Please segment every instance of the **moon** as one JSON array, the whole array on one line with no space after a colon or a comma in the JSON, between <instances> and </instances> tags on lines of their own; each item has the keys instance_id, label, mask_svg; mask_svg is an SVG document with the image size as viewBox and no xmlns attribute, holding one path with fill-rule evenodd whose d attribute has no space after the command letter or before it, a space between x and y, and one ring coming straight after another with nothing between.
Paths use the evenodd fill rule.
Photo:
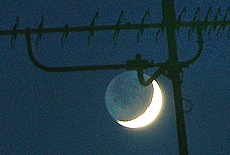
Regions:
<instances>
[{"instance_id":1,"label":"moon","mask_svg":"<svg viewBox=\"0 0 230 155\"><path fill-rule=\"evenodd\" d=\"M109 112L116 121L116 122L125 127L132 128L138 128L143 127L153 122L160 112L162 105L162 93L158 83L154 80L151 85L147 86L142 86L139 82L136 71L123 72L125 73L120 74L112 80L107 88L106 93L106 105ZM144 78L147 80L148 76L144 74Z\"/></svg>"},{"instance_id":2,"label":"moon","mask_svg":"<svg viewBox=\"0 0 230 155\"><path fill-rule=\"evenodd\" d=\"M149 106L143 114L132 120L128 121L124 121L118 120L117 122L121 125L130 128L138 128L143 127L149 124L154 121L157 116L159 113L161 109L162 105L162 95L161 90L159 86L155 80L152 83L154 89L154 93L152 99L152 100Z\"/></svg>"}]
</instances>

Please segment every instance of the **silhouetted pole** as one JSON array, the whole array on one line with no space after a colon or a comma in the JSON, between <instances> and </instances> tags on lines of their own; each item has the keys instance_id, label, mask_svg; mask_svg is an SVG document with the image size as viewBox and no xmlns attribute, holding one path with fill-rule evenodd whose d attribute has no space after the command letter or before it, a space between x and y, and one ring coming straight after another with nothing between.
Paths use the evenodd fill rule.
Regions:
<instances>
[{"instance_id":1,"label":"silhouetted pole","mask_svg":"<svg viewBox=\"0 0 230 155\"><path fill-rule=\"evenodd\" d=\"M176 41L176 32L175 34L176 29L176 25L175 8L174 0L163 0L162 2L163 16L163 20L166 24L166 29L168 45L169 55L169 63L172 64L168 71L169 78L173 81L172 82L174 97L175 110L176 118L177 129L178 141L180 155L187 155L188 153L187 142L185 125L184 114L183 106L182 102L181 81L181 76L180 76L182 69L178 64L178 59Z\"/></svg>"}]
</instances>

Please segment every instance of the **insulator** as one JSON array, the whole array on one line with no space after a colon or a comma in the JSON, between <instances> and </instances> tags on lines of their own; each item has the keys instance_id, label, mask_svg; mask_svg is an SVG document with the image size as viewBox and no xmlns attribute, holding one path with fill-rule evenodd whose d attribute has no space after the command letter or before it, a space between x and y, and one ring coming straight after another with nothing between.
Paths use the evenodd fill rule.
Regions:
<instances>
[{"instance_id":1,"label":"insulator","mask_svg":"<svg viewBox=\"0 0 230 155\"><path fill-rule=\"evenodd\" d=\"M38 47L38 43L41 39L42 35L42 29L44 25L44 15L42 15L41 18L40 25L39 23L38 30L41 31L37 34L36 41L36 47Z\"/></svg>"},{"instance_id":2,"label":"insulator","mask_svg":"<svg viewBox=\"0 0 230 155\"><path fill-rule=\"evenodd\" d=\"M124 11L122 10L116 23L117 28L121 23L122 20L124 16ZM118 27L115 31L113 38L114 44L116 44L116 41L120 32L120 30Z\"/></svg>"},{"instance_id":3,"label":"insulator","mask_svg":"<svg viewBox=\"0 0 230 155\"><path fill-rule=\"evenodd\" d=\"M159 35L160 35L164 32L165 28L164 24L165 25L164 17L161 24L162 25L161 29L158 30L155 36L156 38L156 42L158 42L158 39Z\"/></svg>"},{"instance_id":4,"label":"insulator","mask_svg":"<svg viewBox=\"0 0 230 155\"><path fill-rule=\"evenodd\" d=\"M198 7L195 13L192 21L193 23L197 22L197 17L200 12L200 7ZM190 42L190 37L192 32L194 32L195 28L195 26L192 26L189 31L188 34L189 40Z\"/></svg>"},{"instance_id":5,"label":"insulator","mask_svg":"<svg viewBox=\"0 0 230 155\"><path fill-rule=\"evenodd\" d=\"M227 17L230 16L230 6L229 6L225 13L224 17L224 21L226 21Z\"/></svg>"},{"instance_id":6,"label":"insulator","mask_svg":"<svg viewBox=\"0 0 230 155\"><path fill-rule=\"evenodd\" d=\"M94 34L94 32L93 28L95 25L96 21L99 17L99 13L97 12L94 17L90 25L91 30L89 32L88 37L88 41L89 47L91 44L91 38Z\"/></svg>"},{"instance_id":7,"label":"insulator","mask_svg":"<svg viewBox=\"0 0 230 155\"><path fill-rule=\"evenodd\" d=\"M177 20L178 23L180 23L183 15L184 14L186 13L186 8L184 7L181 12ZM179 25L177 28L177 33L179 30Z\"/></svg>"},{"instance_id":8,"label":"insulator","mask_svg":"<svg viewBox=\"0 0 230 155\"><path fill-rule=\"evenodd\" d=\"M209 16L212 12L212 8L211 6L208 10L207 14L206 14L204 22L207 23L208 21ZM203 29L206 30L207 28L207 26L203 26Z\"/></svg>"},{"instance_id":9,"label":"insulator","mask_svg":"<svg viewBox=\"0 0 230 155\"><path fill-rule=\"evenodd\" d=\"M163 33L164 29L163 27L161 30L160 28L157 32L155 38L156 36L156 42L158 42L159 35L161 35Z\"/></svg>"},{"instance_id":10,"label":"insulator","mask_svg":"<svg viewBox=\"0 0 230 155\"><path fill-rule=\"evenodd\" d=\"M13 49L14 42L16 41L17 33L16 32L19 26L20 22L19 21L19 16L18 18L17 16L16 21L12 30L12 35L10 43L10 44Z\"/></svg>"},{"instance_id":11,"label":"insulator","mask_svg":"<svg viewBox=\"0 0 230 155\"><path fill-rule=\"evenodd\" d=\"M225 23L227 20L228 16L230 13L230 6L229 6L224 15L222 22ZM220 31L224 32L223 31L225 30L226 26L225 24L221 24L223 25L219 25L219 28L216 34L217 36L218 38L219 36Z\"/></svg>"},{"instance_id":12,"label":"insulator","mask_svg":"<svg viewBox=\"0 0 230 155\"><path fill-rule=\"evenodd\" d=\"M68 24L65 24L64 30L65 29L67 31L64 32L63 32L61 40L62 48L64 46L65 42L66 38L67 40L68 34L68 30L67 32L68 28L69 28Z\"/></svg>"},{"instance_id":13,"label":"insulator","mask_svg":"<svg viewBox=\"0 0 230 155\"><path fill-rule=\"evenodd\" d=\"M205 20L203 21L207 22L210 14L212 13L212 8L211 6L208 10L207 15L206 13Z\"/></svg>"},{"instance_id":14,"label":"insulator","mask_svg":"<svg viewBox=\"0 0 230 155\"><path fill-rule=\"evenodd\" d=\"M214 18L212 22L215 22L213 23L217 22L218 18L221 17L221 10L219 7ZM213 25L215 26L211 26L211 27L208 34L209 36L211 33L211 32L216 30L217 24Z\"/></svg>"},{"instance_id":15,"label":"insulator","mask_svg":"<svg viewBox=\"0 0 230 155\"><path fill-rule=\"evenodd\" d=\"M195 13L192 21L195 22L197 21L197 17L200 12L200 7L198 7Z\"/></svg>"},{"instance_id":16,"label":"insulator","mask_svg":"<svg viewBox=\"0 0 230 155\"><path fill-rule=\"evenodd\" d=\"M142 26L144 23L145 25L146 19L150 14L149 10L147 10L144 15L141 21ZM137 38L138 43L139 41L140 34L141 35L143 35L144 29L145 28L140 28L138 31Z\"/></svg>"}]
</instances>

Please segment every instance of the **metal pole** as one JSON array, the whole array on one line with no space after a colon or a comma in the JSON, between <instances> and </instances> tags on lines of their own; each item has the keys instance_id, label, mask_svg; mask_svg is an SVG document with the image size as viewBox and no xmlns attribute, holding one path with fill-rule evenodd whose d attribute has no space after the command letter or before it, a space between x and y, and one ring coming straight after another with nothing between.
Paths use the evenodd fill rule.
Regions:
<instances>
[{"instance_id":1,"label":"metal pole","mask_svg":"<svg viewBox=\"0 0 230 155\"><path fill-rule=\"evenodd\" d=\"M178 64L178 59L176 41L176 36L175 32L176 30L176 26L175 7L174 0L162 0L163 18L163 22L167 23L166 24L166 29L168 45L169 55L169 63L170 63L172 67L168 68L168 74L172 82L174 97L175 110L176 118L177 130L178 138L178 142L180 155L188 155L187 141L186 134L186 130L184 117L184 113L182 101L181 82L181 78L180 76L182 69Z\"/></svg>"}]
</instances>

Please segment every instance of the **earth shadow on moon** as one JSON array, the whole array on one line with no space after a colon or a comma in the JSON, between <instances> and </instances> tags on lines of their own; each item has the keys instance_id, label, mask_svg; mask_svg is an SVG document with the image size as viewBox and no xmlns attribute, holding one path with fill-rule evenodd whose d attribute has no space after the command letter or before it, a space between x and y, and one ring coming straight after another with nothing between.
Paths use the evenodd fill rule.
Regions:
<instances>
[{"instance_id":1,"label":"earth shadow on moon","mask_svg":"<svg viewBox=\"0 0 230 155\"><path fill-rule=\"evenodd\" d=\"M150 104L152 99L153 93L153 88L152 84L148 86L142 86L139 82L138 78L137 73L136 71L127 71L125 72L120 74L114 78L112 80L109 84L107 88L105 98L106 106L111 116L116 120L121 120L126 121L134 119L144 113L144 112ZM147 79L150 77L145 74L144 73L144 78Z\"/></svg>"}]
</instances>

